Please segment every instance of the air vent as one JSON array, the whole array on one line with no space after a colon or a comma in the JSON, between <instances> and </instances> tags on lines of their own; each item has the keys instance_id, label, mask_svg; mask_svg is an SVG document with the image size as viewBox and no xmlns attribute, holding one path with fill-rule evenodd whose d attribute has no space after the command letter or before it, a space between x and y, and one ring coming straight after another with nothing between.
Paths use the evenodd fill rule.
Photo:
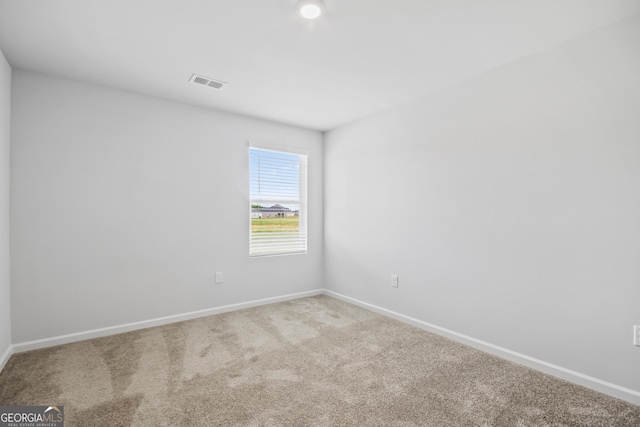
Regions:
<instances>
[{"instance_id":1,"label":"air vent","mask_svg":"<svg viewBox=\"0 0 640 427\"><path fill-rule=\"evenodd\" d=\"M228 83L195 74L193 74L190 79L190 83L191 82L209 87L216 89L222 89Z\"/></svg>"}]
</instances>

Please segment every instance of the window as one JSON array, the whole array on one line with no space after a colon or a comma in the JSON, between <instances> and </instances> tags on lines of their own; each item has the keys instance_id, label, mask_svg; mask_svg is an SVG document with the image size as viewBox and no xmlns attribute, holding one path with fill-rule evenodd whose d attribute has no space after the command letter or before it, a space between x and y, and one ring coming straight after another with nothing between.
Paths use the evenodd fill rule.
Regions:
<instances>
[{"instance_id":1,"label":"window","mask_svg":"<svg viewBox=\"0 0 640 427\"><path fill-rule=\"evenodd\" d=\"M307 253L307 156L298 154L250 148L250 256L258 256Z\"/></svg>"}]
</instances>

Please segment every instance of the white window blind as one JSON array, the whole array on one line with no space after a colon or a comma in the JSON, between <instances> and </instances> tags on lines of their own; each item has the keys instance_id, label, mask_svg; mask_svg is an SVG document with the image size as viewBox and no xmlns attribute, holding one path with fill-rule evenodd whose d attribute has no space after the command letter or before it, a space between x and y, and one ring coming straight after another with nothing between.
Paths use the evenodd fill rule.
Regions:
<instances>
[{"instance_id":1,"label":"white window blind","mask_svg":"<svg viewBox=\"0 0 640 427\"><path fill-rule=\"evenodd\" d=\"M307 155L250 148L250 256L256 256L307 253Z\"/></svg>"}]
</instances>

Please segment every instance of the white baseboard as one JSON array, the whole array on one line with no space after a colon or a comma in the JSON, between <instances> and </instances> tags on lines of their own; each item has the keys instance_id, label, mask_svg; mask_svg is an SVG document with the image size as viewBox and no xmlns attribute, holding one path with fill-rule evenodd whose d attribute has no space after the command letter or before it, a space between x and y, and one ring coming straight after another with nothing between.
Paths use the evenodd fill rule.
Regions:
<instances>
[{"instance_id":1,"label":"white baseboard","mask_svg":"<svg viewBox=\"0 0 640 427\"><path fill-rule=\"evenodd\" d=\"M586 375L476 339L405 315L352 298L330 290L319 289L310 291L269 298L224 306L148 320L70 334L49 338L14 344L7 349L0 359L0 371L2 370L12 354L22 352L101 337L208 316L228 312L264 305L323 294L328 295L442 336L508 360L594 390L640 406L640 392L633 390Z\"/></svg>"},{"instance_id":2,"label":"white baseboard","mask_svg":"<svg viewBox=\"0 0 640 427\"><path fill-rule=\"evenodd\" d=\"M640 392L589 376L531 357L446 329L411 317L346 296L336 292L324 289L324 293L328 295L392 318L475 348L491 354L565 380L626 401L640 406Z\"/></svg>"},{"instance_id":3,"label":"white baseboard","mask_svg":"<svg viewBox=\"0 0 640 427\"><path fill-rule=\"evenodd\" d=\"M323 294L323 289L316 290L263 299L223 306L181 314L125 324L69 334L21 343L13 344L13 348L12 352L16 353L59 345L112 335L157 326L228 312L264 305Z\"/></svg>"},{"instance_id":4,"label":"white baseboard","mask_svg":"<svg viewBox=\"0 0 640 427\"><path fill-rule=\"evenodd\" d=\"M9 345L5 352L0 358L0 371L1 373L6 364L11 356L14 352L14 349L12 345Z\"/></svg>"}]
</instances>

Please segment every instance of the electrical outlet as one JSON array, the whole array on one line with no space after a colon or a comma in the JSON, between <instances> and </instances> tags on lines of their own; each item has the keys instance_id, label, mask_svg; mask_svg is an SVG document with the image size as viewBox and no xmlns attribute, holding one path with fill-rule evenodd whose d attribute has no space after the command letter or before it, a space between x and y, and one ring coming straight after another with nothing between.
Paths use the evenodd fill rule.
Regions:
<instances>
[{"instance_id":1,"label":"electrical outlet","mask_svg":"<svg viewBox=\"0 0 640 427\"><path fill-rule=\"evenodd\" d=\"M635 325L634 328L634 345L640 347L640 325Z\"/></svg>"},{"instance_id":2,"label":"electrical outlet","mask_svg":"<svg viewBox=\"0 0 640 427\"><path fill-rule=\"evenodd\" d=\"M398 286L398 276L396 275L392 275L391 278L391 286L397 288Z\"/></svg>"},{"instance_id":3,"label":"electrical outlet","mask_svg":"<svg viewBox=\"0 0 640 427\"><path fill-rule=\"evenodd\" d=\"M218 284L223 282L223 273L221 272L216 272L215 275L215 282Z\"/></svg>"}]
</instances>

